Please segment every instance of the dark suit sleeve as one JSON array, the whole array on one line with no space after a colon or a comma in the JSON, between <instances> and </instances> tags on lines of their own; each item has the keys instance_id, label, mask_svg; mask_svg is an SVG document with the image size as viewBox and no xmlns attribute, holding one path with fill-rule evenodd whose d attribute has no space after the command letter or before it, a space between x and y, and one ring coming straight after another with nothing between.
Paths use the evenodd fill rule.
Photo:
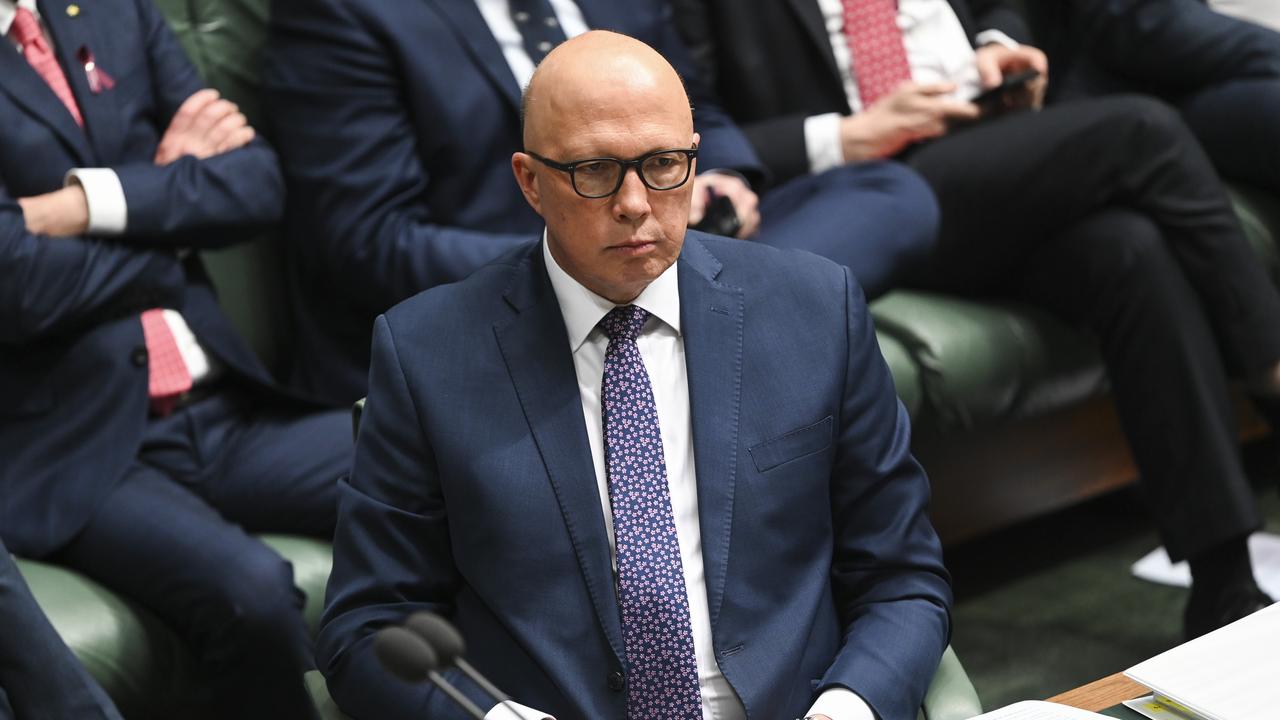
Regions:
<instances>
[{"instance_id":1,"label":"dark suit sleeve","mask_svg":"<svg viewBox=\"0 0 1280 720\"><path fill-rule=\"evenodd\" d=\"M715 91L715 78L704 60L695 59L708 50L705 46L692 51L678 29L673 7L664 3L659 28L660 35L654 46L672 65L683 79L694 110L695 128L702 136L698 164L699 172L715 169L729 169L743 174L753 186L762 186L769 181L766 169L748 138L721 105Z\"/></svg>"},{"instance_id":2,"label":"dark suit sleeve","mask_svg":"<svg viewBox=\"0 0 1280 720\"><path fill-rule=\"evenodd\" d=\"M1085 50L1108 70L1141 86L1172 93L1195 91L1211 84L1235 79L1280 77L1280 33L1261 26L1217 13L1198 0L1073 0L1070 4Z\"/></svg>"},{"instance_id":3,"label":"dark suit sleeve","mask_svg":"<svg viewBox=\"0 0 1280 720\"><path fill-rule=\"evenodd\" d=\"M967 24L963 14L967 11L972 12L970 32L975 34L988 30L999 30L1017 42L1025 44L1034 44L1026 19L1008 0L969 0L966 7L966 0L951 0L953 7L961 18L963 24ZM976 36L970 39L976 44Z\"/></svg>"},{"instance_id":4,"label":"dark suit sleeve","mask_svg":"<svg viewBox=\"0 0 1280 720\"><path fill-rule=\"evenodd\" d=\"M283 209L284 187L275 155L263 140L256 139L244 147L201 160L188 155L162 167L146 161L111 166L122 183L128 209L127 230L129 237L144 237L147 242L169 242L186 247L211 247L239 240L236 233L200 231L269 224L279 219ZM156 124L160 136L184 100L204 86L161 14L149 0L140 0L138 8L157 111Z\"/></svg>"},{"instance_id":5,"label":"dark suit sleeve","mask_svg":"<svg viewBox=\"0 0 1280 720\"><path fill-rule=\"evenodd\" d=\"M528 233L493 233L439 224L425 200L429 183L440 181L428 174L404 95L414 90L403 85L396 54L380 40L381 32L353 11L352 4L333 0L276 1L264 76L268 114L288 173L293 231L311 245L295 255L307 274L321 279L376 313L424 289L460 279L528 239Z\"/></svg>"},{"instance_id":6,"label":"dark suit sleeve","mask_svg":"<svg viewBox=\"0 0 1280 720\"><path fill-rule=\"evenodd\" d=\"M949 638L950 576L943 567L940 543L926 515L930 489L924 472L911 455L909 421L878 348L872 324L860 292L845 269L847 318L847 371L832 496L835 543L832 574L834 592L844 631L843 645L819 687L844 686L858 693L883 719L914 718Z\"/></svg>"},{"instance_id":7,"label":"dark suit sleeve","mask_svg":"<svg viewBox=\"0 0 1280 720\"><path fill-rule=\"evenodd\" d=\"M435 460L403 373L391 327L383 315L375 321L368 399L362 419L350 481L340 482L338 518L334 542L334 563L326 594L326 605L316 646L316 660L338 705L353 717L409 720L464 717L431 685L410 686L395 679L381 667L373 651L373 634L381 627L402 622L410 613L424 610L448 615L461 581L453 561L446 509L435 471ZM450 681L464 689L481 708L489 709L478 688L450 674Z\"/></svg>"},{"instance_id":8,"label":"dark suit sleeve","mask_svg":"<svg viewBox=\"0 0 1280 720\"><path fill-rule=\"evenodd\" d=\"M0 183L0 344L19 344L149 307L177 303L185 280L179 262L168 252L132 249L110 242L81 238L51 238L28 233L21 208Z\"/></svg>"}]
</instances>

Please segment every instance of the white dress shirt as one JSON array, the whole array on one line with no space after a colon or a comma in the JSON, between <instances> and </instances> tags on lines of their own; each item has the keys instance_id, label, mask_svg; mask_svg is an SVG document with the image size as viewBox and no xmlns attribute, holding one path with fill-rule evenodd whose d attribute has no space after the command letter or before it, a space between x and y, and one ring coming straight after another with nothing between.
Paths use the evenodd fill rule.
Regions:
<instances>
[{"instance_id":1,"label":"white dress shirt","mask_svg":"<svg viewBox=\"0 0 1280 720\"><path fill-rule=\"evenodd\" d=\"M913 81L920 84L951 82L957 86L951 97L968 101L982 90L975 62L975 52L953 9L946 0L899 0L897 23L902 34ZM803 127L811 171L815 174L845 164L840 136L841 113L830 113L807 118ZM863 109L844 26L843 0L816 0L822 12L836 65L842 79L850 110L855 114ZM1018 44L999 31L987 30L976 36L980 45L993 42L1014 46Z\"/></svg>"},{"instance_id":2,"label":"white dress shirt","mask_svg":"<svg viewBox=\"0 0 1280 720\"><path fill-rule=\"evenodd\" d=\"M1275 0L1209 0L1209 4L1215 11L1266 26L1280 32L1280 3Z\"/></svg>"},{"instance_id":3,"label":"white dress shirt","mask_svg":"<svg viewBox=\"0 0 1280 720\"><path fill-rule=\"evenodd\" d=\"M511 16L508 0L476 0L477 5L494 38L498 41L504 56L520 88L525 88L532 77L535 65L525 49L521 34ZM550 0L553 11L567 39L582 34L589 29L580 10L572 0Z\"/></svg>"},{"instance_id":4,"label":"white dress shirt","mask_svg":"<svg viewBox=\"0 0 1280 720\"><path fill-rule=\"evenodd\" d=\"M122 186L115 171L109 168L75 168L67 172L65 184L76 183L85 191L89 218L87 233L93 235L120 235L126 230L127 206ZM200 345L182 315L174 310L165 309L164 317L195 385L213 378L219 369ZM7 36L15 17L17 7L31 11L40 22L48 47L55 48L53 40L42 20L35 0L0 0L0 35ZM9 43L20 52L22 47L10 37Z\"/></svg>"}]
</instances>

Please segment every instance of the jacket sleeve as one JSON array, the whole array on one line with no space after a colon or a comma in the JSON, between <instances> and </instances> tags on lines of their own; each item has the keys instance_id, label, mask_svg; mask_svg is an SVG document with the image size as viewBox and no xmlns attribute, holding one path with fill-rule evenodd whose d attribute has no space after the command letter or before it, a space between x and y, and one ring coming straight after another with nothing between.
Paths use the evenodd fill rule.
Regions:
<instances>
[{"instance_id":1,"label":"jacket sleeve","mask_svg":"<svg viewBox=\"0 0 1280 720\"><path fill-rule=\"evenodd\" d=\"M408 685L393 678L380 664L373 649L374 634L382 627L402 622L407 615L423 610L446 615L462 581L454 563L445 502L435 469L436 462L403 373L391 327L385 316L378 316L374 328L368 402L363 415L350 480L340 482L338 518L334 542L334 563L326 594L327 600L316 645L316 661L341 709L352 717L398 719L466 717L431 684ZM449 673L450 682L463 689L480 708L488 708L477 687Z\"/></svg>"},{"instance_id":2,"label":"jacket sleeve","mask_svg":"<svg viewBox=\"0 0 1280 720\"><path fill-rule=\"evenodd\" d=\"M163 251L134 249L111 242L77 237L53 238L27 233L22 209L0 184L0 344L17 345L117 317L149 307L172 305L180 299L184 278L179 262L172 254Z\"/></svg>"},{"instance_id":3,"label":"jacket sleeve","mask_svg":"<svg viewBox=\"0 0 1280 720\"><path fill-rule=\"evenodd\" d=\"M1236 79L1280 77L1280 33L1261 26L1217 13L1199 0L1072 0L1069 4L1078 35L1084 39L1086 52L1110 71L1142 86L1173 93L1194 91L1210 84Z\"/></svg>"},{"instance_id":4,"label":"jacket sleeve","mask_svg":"<svg viewBox=\"0 0 1280 720\"><path fill-rule=\"evenodd\" d=\"M284 188L274 151L259 137L243 147L202 160L188 155L161 167L147 160L111 166L121 181L128 210L127 237L144 238L146 242L171 244L184 247L213 247L228 244L244 237L237 233L211 231L240 227L263 226L278 220L283 210ZM157 133L161 136L181 104L204 85L161 14L149 0L141 0L137 5L156 110Z\"/></svg>"},{"instance_id":5,"label":"jacket sleeve","mask_svg":"<svg viewBox=\"0 0 1280 720\"><path fill-rule=\"evenodd\" d=\"M275 139L284 158L289 180L291 232L309 246L294 255L306 274L323 279L371 311L380 312L426 288L458 280L529 239L529 234L484 232L439 223L425 198L433 178L421 161L422 153L406 101L397 55L380 38L383 32L352 10L353 4L336 0L284 1L275 3L264 75L267 105Z\"/></svg>"},{"instance_id":6,"label":"jacket sleeve","mask_svg":"<svg viewBox=\"0 0 1280 720\"><path fill-rule=\"evenodd\" d=\"M847 371L832 492L832 508L835 539L832 573L833 590L844 633L843 644L818 689L842 685L858 693L883 720L914 719L949 638L951 593L949 576L943 565L940 543L926 514L930 493L925 473L911 455L909 421L878 348L871 320L860 292L845 269L847 319Z\"/></svg>"},{"instance_id":7,"label":"jacket sleeve","mask_svg":"<svg viewBox=\"0 0 1280 720\"><path fill-rule=\"evenodd\" d=\"M968 6L965 7L966 0L951 0L953 7L959 16L967 11L972 13L970 31L975 34L990 30L998 30L1017 42L1025 44L1034 44L1026 18L1007 0L968 0ZM976 37L971 37L971 41L976 44Z\"/></svg>"}]
</instances>

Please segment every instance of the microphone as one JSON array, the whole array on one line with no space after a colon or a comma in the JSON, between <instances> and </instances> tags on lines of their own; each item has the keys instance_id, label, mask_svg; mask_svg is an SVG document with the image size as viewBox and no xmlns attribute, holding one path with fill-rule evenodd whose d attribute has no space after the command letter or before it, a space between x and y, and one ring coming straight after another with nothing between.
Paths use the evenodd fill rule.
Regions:
<instances>
[{"instance_id":1,"label":"microphone","mask_svg":"<svg viewBox=\"0 0 1280 720\"><path fill-rule=\"evenodd\" d=\"M404 625L433 648L441 667L448 667L453 664L499 704L507 702L511 699L461 657L465 651L465 642L456 628L443 618L433 613L422 611L410 615Z\"/></svg>"},{"instance_id":2,"label":"microphone","mask_svg":"<svg viewBox=\"0 0 1280 720\"><path fill-rule=\"evenodd\" d=\"M402 680L416 684L428 679L476 720L484 720L486 714L436 671L441 666L438 654L425 640L416 633L401 627L385 627L374 635L374 650L382 665L391 673Z\"/></svg>"}]
</instances>

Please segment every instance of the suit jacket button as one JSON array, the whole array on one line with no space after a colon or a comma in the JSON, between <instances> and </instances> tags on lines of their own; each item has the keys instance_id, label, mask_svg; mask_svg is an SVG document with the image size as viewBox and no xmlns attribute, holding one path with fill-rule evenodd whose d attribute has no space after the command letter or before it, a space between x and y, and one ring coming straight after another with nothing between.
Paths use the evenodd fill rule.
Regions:
<instances>
[{"instance_id":1,"label":"suit jacket button","mask_svg":"<svg viewBox=\"0 0 1280 720\"><path fill-rule=\"evenodd\" d=\"M148 361L148 352L144 345L133 348L130 358L133 364L138 367L145 367Z\"/></svg>"},{"instance_id":2,"label":"suit jacket button","mask_svg":"<svg viewBox=\"0 0 1280 720\"><path fill-rule=\"evenodd\" d=\"M609 689L616 692L622 691L625 685L625 677L623 673L619 671L615 671L609 674L607 681Z\"/></svg>"}]
</instances>

